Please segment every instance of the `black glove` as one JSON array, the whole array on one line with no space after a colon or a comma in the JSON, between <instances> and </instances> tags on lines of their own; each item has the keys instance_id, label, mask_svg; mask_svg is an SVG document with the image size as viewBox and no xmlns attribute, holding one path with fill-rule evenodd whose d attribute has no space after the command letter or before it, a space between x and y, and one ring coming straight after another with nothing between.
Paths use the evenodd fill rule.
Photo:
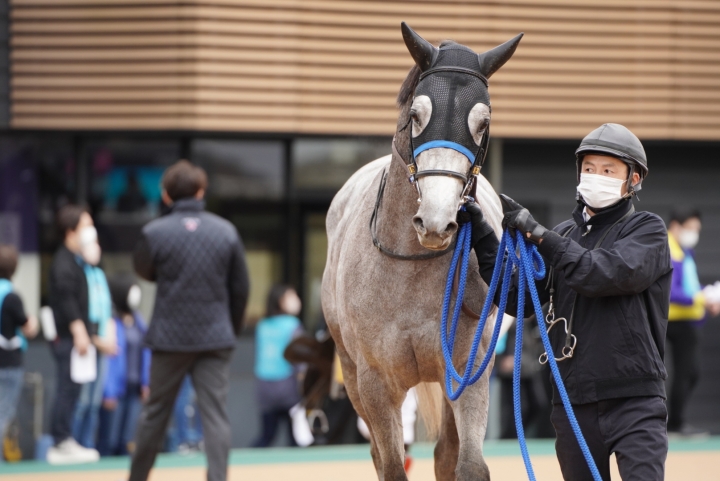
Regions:
<instances>
[{"instance_id":1,"label":"black glove","mask_svg":"<svg viewBox=\"0 0 720 481\"><path fill-rule=\"evenodd\" d=\"M539 224L526 209L509 197L503 194L499 194L503 208L504 216L502 223L503 229L509 229L514 236L514 230L519 230L523 236L535 244L539 244L542 237L547 231L545 227Z\"/></svg>"},{"instance_id":2,"label":"black glove","mask_svg":"<svg viewBox=\"0 0 720 481\"><path fill-rule=\"evenodd\" d=\"M457 222L461 225L470 222L472 226L471 242L471 246L475 246L479 240L491 233L494 233L493 229L485 220L481 209L477 203L472 200L468 200L464 205L465 207L465 211L458 211Z\"/></svg>"},{"instance_id":3,"label":"black glove","mask_svg":"<svg viewBox=\"0 0 720 481\"><path fill-rule=\"evenodd\" d=\"M479 206L476 202L470 200L464 204L466 210L458 212L458 223L461 224L471 222L472 227L471 236L471 244L476 254L478 261L480 274L484 281L489 285L491 281L499 246L499 242L491 226L486 222Z\"/></svg>"}]
</instances>

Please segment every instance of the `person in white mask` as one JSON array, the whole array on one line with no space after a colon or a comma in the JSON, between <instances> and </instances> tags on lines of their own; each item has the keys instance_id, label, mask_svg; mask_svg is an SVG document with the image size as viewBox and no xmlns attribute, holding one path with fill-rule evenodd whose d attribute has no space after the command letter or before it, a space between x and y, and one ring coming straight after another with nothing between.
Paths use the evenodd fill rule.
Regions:
<instances>
[{"instance_id":1,"label":"person in white mask","mask_svg":"<svg viewBox=\"0 0 720 481\"><path fill-rule=\"evenodd\" d=\"M709 432L686 423L685 413L687 404L700 376L699 345L699 332L705 318L717 316L720 312L720 304L715 297L704 292L699 279L694 250L699 241L702 224L699 209L681 208L671 213L668 229L668 238L673 268L673 281L671 285L669 319L667 334L667 341L672 350L673 378L668 387L670 392L669 401L668 433L674 437L709 437Z\"/></svg>"},{"instance_id":2,"label":"person in white mask","mask_svg":"<svg viewBox=\"0 0 720 481\"><path fill-rule=\"evenodd\" d=\"M546 264L548 276L537 283L540 301L555 306L551 316L559 322L549 333L555 356L577 419L602 478L610 481L610 455L615 453L622 479L658 481L664 479L664 464L667 454L664 349L672 269L665 226L660 216L647 212L636 212L632 201L648 174L647 158L641 141L623 125L605 124L585 136L576 152L577 205L570 219L549 230L535 220L528 210L507 196L501 195L504 213L503 227L520 233L536 245ZM579 447L554 383L552 419L557 434L556 451L564 480L589 481L593 478ZM472 242L483 280L490 284L498 248L498 240L476 204L469 202L466 206L472 225ZM510 316L517 313L516 275L505 310ZM525 305L527 316L533 314L531 303Z\"/></svg>"}]
</instances>

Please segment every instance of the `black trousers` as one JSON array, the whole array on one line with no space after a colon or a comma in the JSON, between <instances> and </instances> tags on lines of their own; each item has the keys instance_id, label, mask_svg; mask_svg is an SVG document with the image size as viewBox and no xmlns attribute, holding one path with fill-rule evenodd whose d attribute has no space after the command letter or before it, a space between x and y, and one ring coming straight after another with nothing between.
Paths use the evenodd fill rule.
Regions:
<instances>
[{"instance_id":1,"label":"black trousers","mask_svg":"<svg viewBox=\"0 0 720 481\"><path fill-rule=\"evenodd\" d=\"M229 364L233 349L192 353L161 352L155 351L152 355L150 382L150 398L143 408L136 433L136 448L132 461L129 481L146 481L158 453L161 449L169 421L178 392L186 373L190 373L197 397L204 434L208 468L207 477L208 481L225 481L227 477L227 469L231 439L231 433L227 410L227 401L229 385Z\"/></svg>"},{"instance_id":2,"label":"black trousers","mask_svg":"<svg viewBox=\"0 0 720 481\"><path fill-rule=\"evenodd\" d=\"M610 481L610 454L615 453L622 481L664 481L664 469L668 448L666 425L667 413L664 400L659 397L634 397L608 400L594 403L573 406L574 412L593 458L604 481ZM557 433L556 450L564 481L592 481L593 479L569 422L563 406L555 404L552 415L552 422Z\"/></svg>"},{"instance_id":3,"label":"black trousers","mask_svg":"<svg viewBox=\"0 0 720 481\"><path fill-rule=\"evenodd\" d=\"M517 439L517 433L515 424L514 409L514 399L512 385L512 379L505 378L501 378L501 422L500 439ZM536 387L532 378L528 379L521 379L520 386L522 413L522 421L524 430L527 430L530 425L535 421L542 410L542 402L536 394Z\"/></svg>"},{"instance_id":4,"label":"black trousers","mask_svg":"<svg viewBox=\"0 0 720 481\"><path fill-rule=\"evenodd\" d=\"M72 381L70 374L70 359L73 346L73 342L72 338L59 338L51 343L51 349L55 358L57 371L56 388L56 392L51 415L50 431L56 445L65 440L71 437L73 417L82 386Z\"/></svg>"},{"instance_id":5,"label":"black trousers","mask_svg":"<svg viewBox=\"0 0 720 481\"><path fill-rule=\"evenodd\" d=\"M289 437L289 446L297 446L292 431L292 420L287 409L278 409L271 411L261 413L262 430L258 439L253 443L253 447L269 447L272 443L277 433L280 424L283 423L287 425Z\"/></svg>"},{"instance_id":6,"label":"black trousers","mask_svg":"<svg viewBox=\"0 0 720 481\"><path fill-rule=\"evenodd\" d=\"M685 422L684 412L691 394L698 382L700 370L698 355L698 332L697 321L673 321L668 323L666 339L672 348L672 364L673 368L672 381L670 388L668 430L679 430Z\"/></svg>"}]
</instances>

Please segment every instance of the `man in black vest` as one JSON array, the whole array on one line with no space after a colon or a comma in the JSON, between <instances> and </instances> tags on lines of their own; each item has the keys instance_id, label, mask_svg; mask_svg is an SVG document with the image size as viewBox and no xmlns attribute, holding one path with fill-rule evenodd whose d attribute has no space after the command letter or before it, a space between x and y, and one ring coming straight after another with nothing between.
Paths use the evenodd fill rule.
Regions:
<instances>
[{"instance_id":1,"label":"man in black vest","mask_svg":"<svg viewBox=\"0 0 720 481\"><path fill-rule=\"evenodd\" d=\"M584 138L577 150L578 204L571 219L550 230L537 223L526 209L506 196L501 196L504 212L503 227L520 232L537 246L552 276L554 319L566 318L568 333L562 320L550 332L551 344L574 411L593 457L604 480L610 481L609 456L615 452L623 481L658 481L664 479L664 465L667 454L664 349L672 268L665 225L657 215L646 212L635 212L632 199L648 172L646 155L639 139L626 128L617 124L604 124ZM557 433L556 449L564 480L581 481L593 479L581 452L553 380L554 400L552 421ZM473 227L473 243L483 278L489 285L499 243L476 204L467 204ZM542 303L550 301L548 278L536 283ZM517 314L517 289L510 289L507 314ZM528 300L525 313L531 316L532 308Z\"/></svg>"},{"instance_id":2,"label":"man in black vest","mask_svg":"<svg viewBox=\"0 0 720 481\"><path fill-rule=\"evenodd\" d=\"M170 213L147 224L134 254L135 269L141 277L157 283L157 295L150 325L144 341L152 351L150 382L150 397L142 412L136 436L137 442L131 468L130 481L143 481L147 479L163 439L178 391L186 374L190 374L197 395L205 436L209 481L226 481L231 436L227 407L230 359L242 326L249 288L249 283L243 244L234 226L229 222L204 210L204 195L208 180L204 170L183 160L167 169L162 180L164 203L170 207Z\"/></svg>"}]
</instances>

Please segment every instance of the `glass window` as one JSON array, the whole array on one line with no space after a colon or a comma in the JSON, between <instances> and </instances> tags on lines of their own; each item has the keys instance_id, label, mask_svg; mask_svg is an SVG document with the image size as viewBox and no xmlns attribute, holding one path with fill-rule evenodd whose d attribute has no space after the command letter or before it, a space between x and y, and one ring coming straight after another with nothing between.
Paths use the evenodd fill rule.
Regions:
<instances>
[{"instance_id":1,"label":"glass window","mask_svg":"<svg viewBox=\"0 0 720 481\"><path fill-rule=\"evenodd\" d=\"M237 228L245 246L251 287L246 314L247 325L252 326L265 315L267 294L272 286L282 280L283 270L283 253L285 238L285 227L284 216L279 205L265 202L229 201L219 203L216 198L210 206L213 211L230 221Z\"/></svg>"},{"instance_id":2,"label":"glass window","mask_svg":"<svg viewBox=\"0 0 720 481\"><path fill-rule=\"evenodd\" d=\"M277 141L260 141L199 139L192 141L190 159L208 171L209 181L208 196L217 198L228 199L242 198L247 199L263 199L278 200L283 198L285 169L283 142Z\"/></svg>"},{"instance_id":3,"label":"glass window","mask_svg":"<svg viewBox=\"0 0 720 481\"><path fill-rule=\"evenodd\" d=\"M89 140L83 143L79 154L90 175L89 189L87 200L93 212L100 215L104 223L117 225L142 224L159 214L161 199L161 188L160 183L164 169L180 158L180 143L176 140L152 139L102 139L100 140Z\"/></svg>"},{"instance_id":4,"label":"glass window","mask_svg":"<svg viewBox=\"0 0 720 481\"><path fill-rule=\"evenodd\" d=\"M292 156L293 162L293 177L294 185L299 192L308 191L318 191L333 192L338 190L354 172L367 163L378 158L391 153L391 139L297 139L293 144Z\"/></svg>"},{"instance_id":5,"label":"glass window","mask_svg":"<svg viewBox=\"0 0 720 481\"><path fill-rule=\"evenodd\" d=\"M304 275L303 310L305 325L312 330L322 317L321 304L321 284L327 256L328 243L325 224L326 213L308 213L305 218L305 234Z\"/></svg>"}]
</instances>

